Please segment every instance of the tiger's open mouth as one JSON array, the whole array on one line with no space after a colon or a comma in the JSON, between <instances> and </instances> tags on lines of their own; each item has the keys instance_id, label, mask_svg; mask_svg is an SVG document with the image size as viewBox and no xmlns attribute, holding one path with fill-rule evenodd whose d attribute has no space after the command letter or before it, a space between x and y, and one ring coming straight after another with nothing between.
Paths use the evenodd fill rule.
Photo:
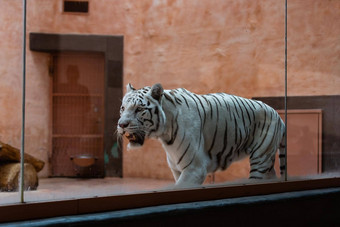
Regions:
<instances>
[{"instance_id":1,"label":"tiger's open mouth","mask_svg":"<svg viewBox=\"0 0 340 227\"><path fill-rule=\"evenodd\" d=\"M125 132L125 136L129 141L131 144L136 145L142 145L144 144L145 134L143 133L131 133Z\"/></svg>"}]
</instances>

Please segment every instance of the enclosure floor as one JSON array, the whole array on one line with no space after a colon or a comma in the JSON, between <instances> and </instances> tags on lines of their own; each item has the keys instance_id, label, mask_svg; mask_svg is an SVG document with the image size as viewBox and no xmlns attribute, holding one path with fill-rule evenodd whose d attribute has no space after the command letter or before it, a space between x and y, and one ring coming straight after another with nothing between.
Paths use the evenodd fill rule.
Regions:
<instances>
[{"instance_id":1,"label":"enclosure floor","mask_svg":"<svg viewBox=\"0 0 340 227\"><path fill-rule=\"evenodd\" d=\"M39 179L39 188L35 191L26 191L24 194L24 198L25 202L37 202L84 198L88 198L100 196L107 196L121 194L126 194L157 190L161 190L174 183L173 181L169 180L144 179L138 178L100 178L92 179L70 178L46 178L44 179ZM19 203L20 201L20 196L18 192L0 192L0 206L5 205Z\"/></svg>"}]
</instances>

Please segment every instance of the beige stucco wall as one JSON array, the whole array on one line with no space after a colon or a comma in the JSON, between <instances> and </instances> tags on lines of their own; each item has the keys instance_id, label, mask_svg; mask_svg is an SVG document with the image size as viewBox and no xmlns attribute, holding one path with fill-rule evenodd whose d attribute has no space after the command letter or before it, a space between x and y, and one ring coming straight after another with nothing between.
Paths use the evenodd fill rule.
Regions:
<instances>
[{"instance_id":1,"label":"beige stucco wall","mask_svg":"<svg viewBox=\"0 0 340 227\"><path fill-rule=\"evenodd\" d=\"M21 15L15 12L20 12L21 10L18 4L14 4L9 1L0 1L0 21L1 25L0 36L0 81L0 136L0 140L10 143L17 146L20 146L20 136L21 102L21 68L20 70L21 62L21 52L20 48L22 39L20 31L21 31Z\"/></svg>"},{"instance_id":2,"label":"beige stucco wall","mask_svg":"<svg viewBox=\"0 0 340 227\"><path fill-rule=\"evenodd\" d=\"M160 82L167 88L183 87L198 93L215 92L225 92L247 97L260 96L283 96L284 90L284 1L272 0L263 1L245 0L205 0L201 1L191 0L186 1L174 0L90 0L90 13L86 16L62 13L62 0L28 0L27 31L33 32L120 35L124 35L124 84L131 82L136 88ZM288 38L288 91L289 95L330 95L339 94L340 76L340 1L308 0L289 0ZM0 64L0 139L15 146L20 147L21 101L21 10L21 0L0 0ZM49 58L48 54L32 52L27 50L27 98L26 151L43 159L48 164L39 175L48 176L48 167L50 110L49 96L50 88L50 80L47 67ZM160 178L171 178L171 174L166 165L164 152L157 141L148 141L145 148L132 151L124 151L124 176L136 176Z\"/></svg>"}]
</instances>

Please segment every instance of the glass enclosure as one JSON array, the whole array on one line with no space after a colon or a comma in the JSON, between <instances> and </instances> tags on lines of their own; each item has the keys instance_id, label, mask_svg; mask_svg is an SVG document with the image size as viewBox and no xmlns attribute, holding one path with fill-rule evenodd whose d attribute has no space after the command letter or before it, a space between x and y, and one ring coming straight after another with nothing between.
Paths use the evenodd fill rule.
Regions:
<instances>
[{"instance_id":1,"label":"glass enclosure","mask_svg":"<svg viewBox=\"0 0 340 227\"><path fill-rule=\"evenodd\" d=\"M168 165L166 154L159 140L147 139L142 147L132 150L127 149L128 139L117 140L117 127L123 97L129 82L137 89L159 83L167 90L183 88L196 94L225 93L263 102L275 109L283 120L287 119L287 163L288 181L295 180L340 177L340 123L337 116L340 110L340 1L305 0L288 0L287 15L287 78L285 78L285 1L269 0L164 1L148 0L135 1L113 0L98 1L92 0L71 1L59 0L27 0L26 35L26 62L25 157L25 202L38 202L139 193L143 191L171 190L175 182L173 175ZM22 109L22 56L23 0L0 0L1 46L0 61L0 184L0 206L20 203L19 185ZM249 157L234 162L226 170L208 174L203 186L212 187L218 185L255 184L260 181L249 181L250 166ZM260 182L285 181L280 178L279 153L274 164L277 178ZM246 111L246 107L238 107L240 111Z\"/></svg>"}]
</instances>

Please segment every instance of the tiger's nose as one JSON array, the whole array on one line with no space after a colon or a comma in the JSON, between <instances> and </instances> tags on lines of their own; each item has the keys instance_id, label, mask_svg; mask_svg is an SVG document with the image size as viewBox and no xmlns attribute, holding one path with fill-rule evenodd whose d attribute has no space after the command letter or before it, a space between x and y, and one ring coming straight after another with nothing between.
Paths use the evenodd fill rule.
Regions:
<instances>
[{"instance_id":1,"label":"tiger's nose","mask_svg":"<svg viewBox=\"0 0 340 227\"><path fill-rule=\"evenodd\" d=\"M128 127L129 123L130 122L122 121L124 122L120 122L118 123L119 127L124 128Z\"/></svg>"}]
</instances>

